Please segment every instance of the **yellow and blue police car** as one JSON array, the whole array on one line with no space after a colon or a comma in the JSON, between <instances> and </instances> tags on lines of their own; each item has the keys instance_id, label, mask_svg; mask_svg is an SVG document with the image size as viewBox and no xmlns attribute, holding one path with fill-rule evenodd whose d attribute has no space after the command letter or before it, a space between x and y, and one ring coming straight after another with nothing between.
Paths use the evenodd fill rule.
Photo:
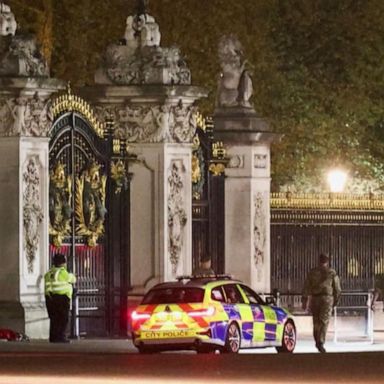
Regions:
<instances>
[{"instance_id":1,"label":"yellow and blue police car","mask_svg":"<svg viewBox=\"0 0 384 384\"><path fill-rule=\"evenodd\" d=\"M237 353L244 348L275 347L278 352L293 352L296 344L296 329L293 316L285 309L265 301L247 285L228 276L216 276L180 277L177 281L158 284L148 291L141 303L131 314L131 322L133 343L141 353L148 353L169 350L177 350L192 349L200 353L206 353L219 350L226 353Z\"/></svg>"}]
</instances>

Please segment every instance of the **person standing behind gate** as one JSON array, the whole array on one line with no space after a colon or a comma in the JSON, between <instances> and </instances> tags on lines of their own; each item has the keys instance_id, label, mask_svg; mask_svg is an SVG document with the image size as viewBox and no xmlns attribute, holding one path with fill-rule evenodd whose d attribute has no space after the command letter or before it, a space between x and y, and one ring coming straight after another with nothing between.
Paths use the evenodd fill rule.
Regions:
<instances>
[{"instance_id":1,"label":"person standing behind gate","mask_svg":"<svg viewBox=\"0 0 384 384\"><path fill-rule=\"evenodd\" d=\"M384 274L380 273L382 274L375 275L375 281L374 288L372 292L371 310L375 310L376 301L377 302L380 298L380 301L384 301Z\"/></svg>"},{"instance_id":2,"label":"person standing behind gate","mask_svg":"<svg viewBox=\"0 0 384 384\"><path fill-rule=\"evenodd\" d=\"M66 259L64 255L59 253L54 255L53 260L53 267L44 275L45 285L45 295L47 311L50 321L50 328L49 341L54 343L57 342L70 342L66 337L66 330L69 318L70 302L73 291L73 285L76 281L74 274L68 272L66 268Z\"/></svg>"},{"instance_id":3,"label":"person standing behind gate","mask_svg":"<svg viewBox=\"0 0 384 384\"><path fill-rule=\"evenodd\" d=\"M318 350L322 353L326 352L324 345L329 322L333 308L336 306L341 294L340 280L335 270L329 267L329 257L324 254L320 254L319 259L319 265L310 271L305 281L302 296L302 306L304 310L311 310L313 321L313 336Z\"/></svg>"}]
</instances>

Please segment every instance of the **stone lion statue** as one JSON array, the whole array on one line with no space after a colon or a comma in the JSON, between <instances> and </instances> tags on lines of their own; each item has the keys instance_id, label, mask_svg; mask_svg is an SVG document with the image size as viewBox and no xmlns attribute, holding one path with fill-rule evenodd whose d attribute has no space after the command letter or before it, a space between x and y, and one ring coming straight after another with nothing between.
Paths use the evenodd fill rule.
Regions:
<instances>
[{"instance_id":1,"label":"stone lion statue","mask_svg":"<svg viewBox=\"0 0 384 384\"><path fill-rule=\"evenodd\" d=\"M218 46L218 55L221 68L221 74L218 82L217 105L219 107L245 107L252 108L249 100L253 92L252 80L248 69L247 68L247 62L243 56L243 49L241 44L235 36L231 35L221 37Z\"/></svg>"}]
</instances>

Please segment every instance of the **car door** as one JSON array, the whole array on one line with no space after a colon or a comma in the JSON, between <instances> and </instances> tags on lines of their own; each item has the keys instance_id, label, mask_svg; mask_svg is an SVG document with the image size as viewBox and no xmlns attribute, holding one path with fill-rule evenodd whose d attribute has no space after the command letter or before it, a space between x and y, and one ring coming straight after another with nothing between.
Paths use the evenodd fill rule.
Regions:
<instances>
[{"instance_id":1,"label":"car door","mask_svg":"<svg viewBox=\"0 0 384 384\"><path fill-rule=\"evenodd\" d=\"M241 292L237 284L232 283L223 285L224 290L226 299L225 308L230 320L235 320L240 327L241 337L241 347L247 347L251 346L252 342L253 318L252 310L249 305L245 301L244 295Z\"/></svg>"},{"instance_id":2,"label":"car door","mask_svg":"<svg viewBox=\"0 0 384 384\"><path fill-rule=\"evenodd\" d=\"M245 285L241 283L240 287L242 291L246 297L252 310L254 324L253 325L253 342L256 344L264 342L271 342L276 340L277 321L277 317L275 312L270 306L266 305L260 296L255 293L252 289Z\"/></svg>"}]
</instances>

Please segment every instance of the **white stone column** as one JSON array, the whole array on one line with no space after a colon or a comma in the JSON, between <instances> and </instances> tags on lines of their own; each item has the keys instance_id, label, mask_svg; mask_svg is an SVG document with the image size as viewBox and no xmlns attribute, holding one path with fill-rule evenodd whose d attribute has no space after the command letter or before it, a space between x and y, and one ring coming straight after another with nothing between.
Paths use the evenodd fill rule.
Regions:
<instances>
[{"instance_id":1,"label":"white stone column","mask_svg":"<svg viewBox=\"0 0 384 384\"><path fill-rule=\"evenodd\" d=\"M146 144L134 147L143 161L132 168L134 175L132 182L131 202L132 210L132 253L131 257L132 281L133 286L141 286L145 280L150 285L161 281L172 280L179 275L190 274L192 266L191 253L192 246L191 241L192 234L191 175L191 145L161 144ZM151 170L150 175L147 170Z\"/></svg>"},{"instance_id":2,"label":"white stone column","mask_svg":"<svg viewBox=\"0 0 384 384\"><path fill-rule=\"evenodd\" d=\"M270 182L270 150L268 144L256 144L254 145L239 145L229 146L228 151L230 161L226 170L225 191L225 258L226 272L231 273L237 278L249 284L258 292L270 292L270 242L270 223L269 204Z\"/></svg>"},{"instance_id":3,"label":"white stone column","mask_svg":"<svg viewBox=\"0 0 384 384\"><path fill-rule=\"evenodd\" d=\"M137 155L137 161L129 165L129 171L132 175L131 188L131 284L133 293L142 293L155 284L164 281L173 280L180 275L190 274L192 269L192 141L196 128L194 101L206 95L202 88L191 86L179 86L153 85L148 87L136 86L123 86L101 85L82 89L82 95L94 105L100 121L113 120L115 138L124 138L128 143L129 151Z\"/></svg>"},{"instance_id":4,"label":"white stone column","mask_svg":"<svg viewBox=\"0 0 384 384\"><path fill-rule=\"evenodd\" d=\"M0 124L0 212L2 219L0 231L1 254L0 273L0 327L8 327L14 330L26 333L29 337L36 338L48 337L48 320L45 306L43 277L48 268L48 231L49 221L48 208L49 174L49 140L48 135L51 124L49 109L49 96L60 88L61 84L50 79L41 79L38 86L34 79L19 78L15 79L0 79L0 113L2 117Z\"/></svg>"},{"instance_id":5,"label":"white stone column","mask_svg":"<svg viewBox=\"0 0 384 384\"><path fill-rule=\"evenodd\" d=\"M229 162L226 170L225 189L225 270L239 279L251 285L253 289L260 293L270 293L270 150L270 146L273 141L279 139L280 135L270 132L268 125L265 120L257 116L256 112L251 108L236 107L216 109L214 117L215 131L215 137L226 145Z\"/></svg>"}]
</instances>

